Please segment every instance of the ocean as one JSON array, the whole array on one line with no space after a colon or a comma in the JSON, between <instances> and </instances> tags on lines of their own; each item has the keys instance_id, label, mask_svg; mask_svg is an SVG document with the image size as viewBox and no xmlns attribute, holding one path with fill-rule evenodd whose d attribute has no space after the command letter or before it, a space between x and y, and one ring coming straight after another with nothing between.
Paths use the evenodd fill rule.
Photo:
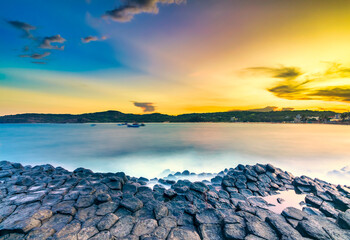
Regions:
<instances>
[{"instance_id":1,"label":"ocean","mask_svg":"<svg viewBox=\"0 0 350 240\"><path fill-rule=\"evenodd\" d=\"M350 184L350 126L342 125L307 124L234 123L152 123L140 128L129 128L112 123L93 126L89 124L0 124L0 160L19 162L25 165L51 164L55 166L61 166L69 170L81 167L88 168L96 172L117 172L122 171L132 176L142 176L150 178L160 176L164 170L179 171L187 170L198 173L206 172L211 173L216 173L226 168L234 167L238 164L270 163L296 175L304 175L315 177L335 183Z\"/></svg>"}]
</instances>

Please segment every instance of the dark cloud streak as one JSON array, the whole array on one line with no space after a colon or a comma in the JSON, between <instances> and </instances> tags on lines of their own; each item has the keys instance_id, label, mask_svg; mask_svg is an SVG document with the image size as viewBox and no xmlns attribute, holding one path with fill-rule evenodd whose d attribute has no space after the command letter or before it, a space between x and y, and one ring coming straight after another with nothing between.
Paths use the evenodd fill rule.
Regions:
<instances>
[{"instance_id":1,"label":"dark cloud streak","mask_svg":"<svg viewBox=\"0 0 350 240\"><path fill-rule=\"evenodd\" d=\"M146 102L133 102L134 106L141 108L143 111L144 112L154 112L155 110L155 108L154 103Z\"/></svg>"},{"instance_id":2,"label":"dark cloud streak","mask_svg":"<svg viewBox=\"0 0 350 240\"><path fill-rule=\"evenodd\" d=\"M125 4L120 6L112 10L106 12L103 16L106 17L110 18L115 21L122 22L127 22L133 19L134 15L136 15L142 13L151 13L156 14L159 12L158 3L167 4L179 4L184 3L187 1L185 0L130 0Z\"/></svg>"},{"instance_id":3,"label":"dark cloud streak","mask_svg":"<svg viewBox=\"0 0 350 240\"><path fill-rule=\"evenodd\" d=\"M46 52L41 54L35 53L31 55L20 55L19 57L25 58L26 57L32 58L35 59L41 59L46 57L50 55L52 53L48 52Z\"/></svg>"},{"instance_id":4,"label":"dark cloud streak","mask_svg":"<svg viewBox=\"0 0 350 240\"><path fill-rule=\"evenodd\" d=\"M298 67L287 67L281 66L280 68L264 67L255 67L245 69L253 72L262 71L270 75L271 77L281 79L281 80L267 90L278 97L291 100L318 100L329 101L350 102L350 85L337 86L319 87L314 86L313 83L324 82L328 82L331 84L330 80L350 77L350 68L342 67L342 64L332 63L330 67L326 69L326 71L320 73L307 75L302 72Z\"/></svg>"},{"instance_id":5,"label":"dark cloud streak","mask_svg":"<svg viewBox=\"0 0 350 240\"><path fill-rule=\"evenodd\" d=\"M14 27L23 31L24 33L24 37L32 39L33 38L33 34L32 36L31 31L36 29L36 27L24 22L16 21L7 21L10 25Z\"/></svg>"},{"instance_id":6,"label":"dark cloud streak","mask_svg":"<svg viewBox=\"0 0 350 240\"><path fill-rule=\"evenodd\" d=\"M60 43L62 44L67 40L63 38L58 34L50 37L45 37L42 41L39 47L45 49L51 49L60 50L64 50L64 46L60 46L52 45L52 43Z\"/></svg>"}]
</instances>

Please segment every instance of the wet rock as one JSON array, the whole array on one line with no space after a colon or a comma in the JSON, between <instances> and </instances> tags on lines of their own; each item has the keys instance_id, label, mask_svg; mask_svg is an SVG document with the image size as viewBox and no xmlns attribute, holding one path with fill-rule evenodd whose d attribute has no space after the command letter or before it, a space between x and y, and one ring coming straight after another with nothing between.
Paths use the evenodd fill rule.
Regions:
<instances>
[{"instance_id":1,"label":"wet rock","mask_svg":"<svg viewBox=\"0 0 350 240\"><path fill-rule=\"evenodd\" d=\"M135 212L143 207L143 202L137 198L135 197L126 197L128 198L123 198L123 199L120 203L120 205L124 207L132 212Z\"/></svg>"},{"instance_id":2,"label":"wet rock","mask_svg":"<svg viewBox=\"0 0 350 240\"><path fill-rule=\"evenodd\" d=\"M331 203L324 201L321 206L320 209L320 211L326 215L326 216L334 218L337 218L338 212Z\"/></svg>"},{"instance_id":3,"label":"wet rock","mask_svg":"<svg viewBox=\"0 0 350 240\"><path fill-rule=\"evenodd\" d=\"M233 240L237 239L242 240L244 239L246 235L245 227L246 226L240 223L235 223L237 224L225 224L224 231L224 235L226 239Z\"/></svg>"},{"instance_id":4,"label":"wet rock","mask_svg":"<svg viewBox=\"0 0 350 240\"><path fill-rule=\"evenodd\" d=\"M200 240L200 238L198 234L194 229L183 227L180 227L172 229L168 236L167 240Z\"/></svg>"},{"instance_id":5,"label":"wet rock","mask_svg":"<svg viewBox=\"0 0 350 240\"><path fill-rule=\"evenodd\" d=\"M55 214L42 225L41 228L52 228L56 231L58 231L62 229L65 226L72 220L72 216L68 215L59 214Z\"/></svg>"},{"instance_id":6,"label":"wet rock","mask_svg":"<svg viewBox=\"0 0 350 240\"><path fill-rule=\"evenodd\" d=\"M58 205L53 206L52 210L54 213L58 213L74 215L76 213L76 209L74 207L75 202L73 201L64 201L57 204Z\"/></svg>"},{"instance_id":7,"label":"wet rock","mask_svg":"<svg viewBox=\"0 0 350 240\"><path fill-rule=\"evenodd\" d=\"M168 189L164 191L164 196L170 198L170 199L174 198L177 194L177 192L176 192L172 189Z\"/></svg>"},{"instance_id":8,"label":"wet rock","mask_svg":"<svg viewBox=\"0 0 350 240\"><path fill-rule=\"evenodd\" d=\"M159 220L162 218L167 216L169 211L167 207L164 205L163 204L156 206L154 209L154 214L156 219Z\"/></svg>"},{"instance_id":9,"label":"wet rock","mask_svg":"<svg viewBox=\"0 0 350 240\"><path fill-rule=\"evenodd\" d=\"M165 217L159 220L159 226L165 227L167 229L171 229L177 226L177 223L175 218L173 217Z\"/></svg>"},{"instance_id":10,"label":"wet rock","mask_svg":"<svg viewBox=\"0 0 350 240\"><path fill-rule=\"evenodd\" d=\"M105 193L101 193L96 196L96 200L101 203L106 202L108 202L112 200L111 196L109 194Z\"/></svg>"},{"instance_id":11,"label":"wet rock","mask_svg":"<svg viewBox=\"0 0 350 240\"><path fill-rule=\"evenodd\" d=\"M195 218L197 223L200 224L221 224L223 220L223 218L219 211L218 211L215 209L206 209L200 212L201 213L196 214Z\"/></svg>"},{"instance_id":12,"label":"wet rock","mask_svg":"<svg viewBox=\"0 0 350 240\"><path fill-rule=\"evenodd\" d=\"M195 182L190 185L190 189L191 189L198 192L203 193L207 192L209 189L207 185L205 183L201 182Z\"/></svg>"},{"instance_id":13,"label":"wet rock","mask_svg":"<svg viewBox=\"0 0 350 240\"><path fill-rule=\"evenodd\" d=\"M350 210L345 211L347 212L343 212L339 213L337 220L337 224L342 228L346 229L350 229Z\"/></svg>"},{"instance_id":14,"label":"wet rock","mask_svg":"<svg viewBox=\"0 0 350 240\"><path fill-rule=\"evenodd\" d=\"M203 224L199 226L199 228L200 234L203 240L223 240L224 238L222 232L221 226L217 224Z\"/></svg>"},{"instance_id":15,"label":"wet rock","mask_svg":"<svg viewBox=\"0 0 350 240\"><path fill-rule=\"evenodd\" d=\"M112 235L117 238L123 238L130 234L134 226L135 221L133 217L129 216L125 216L125 217L120 218L117 222L110 230L111 235Z\"/></svg>"},{"instance_id":16,"label":"wet rock","mask_svg":"<svg viewBox=\"0 0 350 240\"><path fill-rule=\"evenodd\" d=\"M65 239L63 238L70 239L77 238L78 232L80 231L81 227L81 226L80 222L76 221L73 221L73 222L69 224L64 227L59 231L55 234L55 237L59 239Z\"/></svg>"},{"instance_id":17,"label":"wet rock","mask_svg":"<svg viewBox=\"0 0 350 240\"><path fill-rule=\"evenodd\" d=\"M94 203L95 199L96 198L92 195L80 195L75 205L76 207L80 208L84 208L89 207Z\"/></svg>"},{"instance_id":18,"label":"wet rock","mask_svg":"<svg viewBox=\"0 0 350 240\"><path fill-rule=\"evenodd\" d=\"M230 200L234 206L237 206L239 202L246 202L247 200L248 199L241 194L237 193L232 193L230 194L231 196Z\"/></svg>"},{"instance_id":19,"label":"wet rock","mask_svg":"<svg viewBox=\"0 0 350 240\"><path fill-rule=\"evenodd\" d=\"M9 234L5 234L0 237L0 240L21 240L25 238L25 235L21 233L7 233Z\"/></svg>"},{"instance_id":20,"label":"wet rock","mask_svg":"<svg viewBox=\"0 0 350 240\"><path fill-rule=\"evenodd\" d=\"M133 194L135 194L137 192L138 188L141 185L138 183L127 183L123 185L123 189L122 190L123 192L127 192Z\"/></svg>"},{"instance_id":21,"label":"wet rock","mask_svg":"<svg viewBox=\"0 0 350 240\"><path fill-rule=\"evenodd\" d=\"M305 198L305 202L312 205L317 207L318 208L320 207L323 201L323 200L316 196L311 195L307 195Z\"/></svg>"},{"instance_id":22,"label":"wet rock","mask_svg":"<svg viewBox=\"0 0 350 240\"><path fill-rule=\"evenodd\" d=\"M315 239L326 240L330 239L330 237L324 230L317 222L310 219L306 219L298 223L297 229L301 232L303 236L308 237Z\"/></svg>"},{"instance_id":23,"label":"wet rock","mask_svg":"<svg viewBox=\"0 0 350 240\"><path fill-rule=\"evenodd\" d=\"M33 204L24 205L17 208L14 213L13 213L2 222L0 224L0 233L2 232L11 231L15 231L23 233L29 232L32 229L41 225L41 221L35 217L40 217L40 215L38 216L33 215L39 210L40 204L36 203L31 203Z\"/></svg>"},{"instance_id":24,"label":"wet rock","mask_svg":"<svg viewBox=\"0 0 350 240\"><path fill-rule=\"evenodd\" d=\"M6 171L1 171L0 174L0 178L2 178L11 177L13 173L13 172L9 170L4 170Z\"/></svg>"},{"instance_id":25,"label":"wet rock","mask_svg":"<svg viewBox=\"0 0 350 240\"><path fill-rule=\"evenodd\" d=\"M32 231L26 236L26 240L44 240L48 238L54 234L55 232L55 230L51 228L40 228Z\"/></svg>"},{"instance_id":26,"label":"wet rock","mask_svg":"<svg viewBox=\"0 0 350 240\"><path fill-rule=\"evenodd\" d=\"M145 220L141 220L136 223L132 231L132 234L136 236L140 236L152 233L157 226L158 226L157 221L153 219L143 219Z\"/></svg>"},{"instance_id":27,"label":"wet rock","mask_svg":"<svg viewBox=\"0 0 350 240\"><path fill-rule=\"evenodd\" d=\"M90 239L90 238L100 232L98 230L95 226L88 226L86 227L81 227L83 228L79 231L78 235L78 239L81 240L85 240Z\"/></svg>"},{"instance_id":28,"label":"wet rock","mask_svg":"<svg viewBox=\"0 0 350 240\"><path fill-rule=\"evenodd\" d=\"M42 200L42 204L45 206L52 206L59 203L62 199L63 197L59 195L49 194Z\"/></svg>"},{"instance_id":29,"label":"wet rock","mask_svg":"<svg viewBox=\"0 0 350 240\"><path fill-rule=\"evenodd\" d=\"M97 234L88 240L109 240L114 238L111 238L111 233L107 231L102 231L104 232L101 232Z\"/></svg>"},{"instance_id":30,"label":"wet rock","mask_svg":"<svg viewBox=\"0 0 350 240\"><path fill-rule=\"evenodd\" d=\"M343 210L341 211L345 211L350 208L350 198L345 197L340 195L337 195L333 196L333 199L334 203L338 209Z\"/></svg>"},{"instance_id":31,"label":"wet rock","mask_svg":"<svg viewBox=\"0 0 350 240\"><path fill-rule=\"evenodd\" d=\"M259 165L255 165L253 168L254 171L258 174L262 174L266 172L266 171L263 167Z\"/></svg>"},{"instance_id":32,"label":"wet rock","mask_svg":"<svg viewBox=\"0 0 350 240\"><path fill-rule=\"evenodd\" d=\"M247 184L247 188L251 190L252 191L259 191L259 189L255 183L253 182L248 182Z\"/></svg>"},{"instance_id":33,"label":"wet rock","mask_svg":"<svg viewBox=\"0 0 350 240\"><path fill-rule=\"evenodd\" d=\"M310 215L325 216L321 211L315 208L311 207L303 207L303 211L308 214Z\"/></svg>"},{"instance_id":34,"label":"wet rock","mask_svg":"<svg viewBox=\"0 0 350 240\"><path fill-rule=\"evenodd\" d=\"M252 234L250 234L246 236L245 240L265 240L265 239Z\"/></svg>"},{"instance_id":35,"label":"wet rock","mask_svg":"<svg viewBox=\"0 0 350 240\"><path fill-rule=\"evenodd\" d=\"M300 210L293 207L287 207L287 208L283 210L281 214L286 217L288 218L292 218L296 220L302 220L305 215L306 217L306 214Z\"/></svg>"},{"instance_id":36,"label":"wet rock","mask_svg":"<svg viewBox=\"0 0 350 240\"><path fill-rule=\"evenodd\" d=\"M98 230L101 231L110 229L115 223L119 218L119 217L112 213L109 213L101 219L99 223L97 225Z\"/></svg>"},{"instance_id":37,"label":"wet rock","mask_svg":"<svg viewBox=\"0 0 350 240\"><path fill-rule=\"evenodd\" d=\"M93 205L93 206L86 208L80 208L77 213L76 212L75 218L82 222L83 222L95 216L96 210L97 209L96 206Z\"/></svg>"},{"instance_id":38,"label":"wet rock","mask_svg":"<svg viewBox=\"0 0 350 240\"><path fill-rule=\"evenodd\" d=\"M287 239L302 239L302 237L298 231L294 229L291 225L287 223L283 217L280 215L274 214L267 217L266 218L266 222L271 225L272 229L273 228L280 238Z\"/></svg>"},{"instance_id":39,"label":"wet rock","mask_svg":"<svg viewBox=\"0 0 350 240\"><path fill-rule=\"evenodd\" d=\"M266 166L266 170L273 173L276 172L276 168L272 165L271 164L267 164Z\"/></svg>"},{"instance_id":40,"label":"wet rock","mask_svg":"<svg viewBox=\"0 0 350 240\"><path fill-rule=\"evenodd\" d=\"M248 221L246 222L247 226L247 231L250 233L263 238L271 240L275 239L277 240L278 238L278 237L274 230L270 228L270 226L265 222L254 220L250 221Z\"/></svg>"},{"instance_id":41,"label":"wet rock","mask_svg":"<svg viewBox=\"0 0 350 240\"><path fill-rule=\"evenodd\" d=\"M113 213L118 208L119 204L120 203L112 202L107 202L103 203L99 205L98 206L96 213L96 215L101 216L103 216L109 213Z\"/></svg>"},{"instance_id":42,"label":"wet rock","mask_svg":"<svg viewBox=\"0 0 350 240\"><path fill-rule=\"evenodd\" d=\"M235 183L235 186L239 189L243 189L247 188L247 186L246 182L241 180L237 180Z\"/></svg>"},{"instance_id":43,"label":"wet rock","mask_svg":"<svg viewBox=\"0 0 350 240\"><path fill-rule=\"evenodd\" d=\"M77 200L79 196L80 193L77 191L71 191L65 195L63 200L67 201L72 200Z\"/></svg>"}]
</instances>

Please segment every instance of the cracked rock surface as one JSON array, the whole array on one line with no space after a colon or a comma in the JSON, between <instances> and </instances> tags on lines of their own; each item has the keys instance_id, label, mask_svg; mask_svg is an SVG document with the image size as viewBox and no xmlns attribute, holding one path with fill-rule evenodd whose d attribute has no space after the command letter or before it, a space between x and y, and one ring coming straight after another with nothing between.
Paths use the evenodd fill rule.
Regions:
<instances>
[{"instance_id":1,"label":"cracked rock surface","mask_svg":"<svg viewBox=\"0 0 350 240\"><path fill-rule=\"evenodd\" d=\"M32 239L37 240L53 239L134 240L180 240L263 239L267 240L274 239L315 239L350 240L350 190L349 186L331 184L318 179L312 179L306 176L295 177L291 174L269 164L265 165L259 164L252 166L239 164L236 168L226 169L213 177L211 181L193 182L182 180L157 179L158 183L152 189L147 186L148 179L131 177L121 173L95 173L89 169L79 168L71 172L59 167L48 165L32 166L22 166L21 164L2 161L0 165L0 240ZM278 214L268 210L268 204L262 197L293 189L297 193L306 194L305 203L302 210L292 207L288 207ZM175 174L189 176L191 172L187 171Z\"/></svg>"}]
</instances>

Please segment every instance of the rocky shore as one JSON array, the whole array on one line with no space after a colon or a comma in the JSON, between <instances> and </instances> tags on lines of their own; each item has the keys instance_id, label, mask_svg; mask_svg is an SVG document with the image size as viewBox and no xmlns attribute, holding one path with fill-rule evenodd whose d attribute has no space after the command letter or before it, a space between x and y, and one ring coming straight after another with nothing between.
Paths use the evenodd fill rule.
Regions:
<instances>
[{"instance_id":1,"label":"rocky shore","mask_svg":"<svg viewBox=\"0 0 350 240\"><path fill-rule=\"evenodd\" d=\"M148 179L130 177L121 172L117 173L95 173L88 169L79 168L72 172L59 167L44 165L34 167L4 161L0 163L0 240L11 239L80 239L105 240L109 239L142 240L196 240L245 239L249 240L300 239L350 239L350 186L334 185L318 179L312 179L305 176L295 177L291 174L273 166L259 164L252 166L239 165L231 169L226 169L213 177L211 181L191 182L187 180L152 179L158 183L150 189ZM288 190L306 194L305 203L302 210L289 206L280 214L271 211L263 197ZM191 175L188 171L176 175Z\"/></svg>"}]
</instances>

